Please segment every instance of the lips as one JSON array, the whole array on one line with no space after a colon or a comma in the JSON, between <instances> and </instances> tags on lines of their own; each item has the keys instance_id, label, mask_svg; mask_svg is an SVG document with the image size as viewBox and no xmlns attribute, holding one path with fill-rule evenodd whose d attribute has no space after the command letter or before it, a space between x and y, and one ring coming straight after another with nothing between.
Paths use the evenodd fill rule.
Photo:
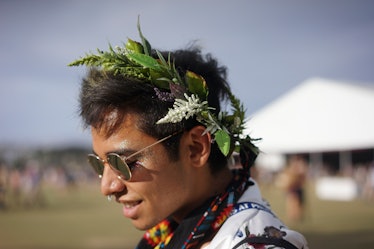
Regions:
<instances>
[{"instance_id":1,"label":"lips","mask_svg":"<svg viewBox=\"0 0 374 249\"><path fill-rule=\"evenodd\" d=\"M125 201L127 202L122 202L123 206L123 212L124 216L128 218L133 219L137 218L138 216L140 205L143 202L141 201Z\"/></svg>"},{"instance_id":2,"label":"lips","mask_svg":"<svg viewBox=\"0 0 374 249\"><path fill-rule=\"evenodd\" d=\"M134 207L139 204L140 204L141 201L133 201L131 202L127 202L123 203L124 207L129 209Z\"/></svg>"}]
</instances>

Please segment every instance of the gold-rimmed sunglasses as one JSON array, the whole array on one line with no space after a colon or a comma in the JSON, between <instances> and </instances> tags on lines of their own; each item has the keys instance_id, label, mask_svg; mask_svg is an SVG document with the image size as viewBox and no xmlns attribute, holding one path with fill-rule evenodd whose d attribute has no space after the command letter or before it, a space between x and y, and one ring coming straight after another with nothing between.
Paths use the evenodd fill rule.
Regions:
<instances>
[{"instance_id":1,"label":"gold-rimmed sunglasses","mask_svg":"<svg viewBox=\"0 0 374 249\"><path fill-rule=\"evenodd\" d=\"M126 161L130 158L137 155L142 152L149 148L158 144L181 132L177 132L167 136L139 150L128 156L122 156L115 153L111 153L107 154L106 160L102 159L98 156L94 154L88 154L88 162L99 176L99 178L102 178L106 162L110 166L112 170L116 172L120 178L127 181L131 179L132 175L131 171L132 169Z\"/></svg>"}]
</instances>

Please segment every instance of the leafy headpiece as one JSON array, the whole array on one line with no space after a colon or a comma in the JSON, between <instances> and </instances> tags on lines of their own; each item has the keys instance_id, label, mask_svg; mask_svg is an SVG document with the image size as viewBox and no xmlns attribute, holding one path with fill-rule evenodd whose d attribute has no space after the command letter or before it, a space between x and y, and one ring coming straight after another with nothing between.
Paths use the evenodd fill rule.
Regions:
<instances>
[{"instance_id":1,"label":"leafy headpiece","mask_svg":"<svg viewBox=\"0 0 374 249\"><path fill-rule=\"evenodd\" d=\"M138 29L141 42L139 42L129 39L123 47L113 47L109 44L109 51L105 51L97 50L97 54L89 53L69 64L69 66L78 66L82 65L99 67L104 70L111 71L115 74L121 74L125 76L138 79L153 86L159 99L166 101L174 101L173 108L169 109L167 115L159 120L156 124L167 123L176 123L185 119L194 118L201 123L206 126L206 132L213 134L218 147L225 156L229 156L233 151L242 152L250 150L256 156L258 152L257 147L251 143L251 137L242 135L244 128L244 116L245 112L240 101L229 90L229 96L232 107L232 115L223 110L216 116L212 111L214 107L209 107L207 99L209 92L207 85L203 77L191 71L187 71L183 77L177 71L170 55L166 58L156 49L158 59L151 56L151 45L143 35L140 28L140 24L138 22Z\"/></svg>"}]
</instances>

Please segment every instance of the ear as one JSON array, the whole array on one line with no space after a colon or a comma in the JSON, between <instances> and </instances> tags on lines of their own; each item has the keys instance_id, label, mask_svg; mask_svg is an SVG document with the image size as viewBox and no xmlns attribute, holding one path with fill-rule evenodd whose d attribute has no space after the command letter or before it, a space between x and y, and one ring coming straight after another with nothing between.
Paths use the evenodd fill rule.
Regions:
<instances>
[{"instance_id":1,"label":"ear","mask_svg":"<svg viewBox=\"0 0 374 249\"><path fill-rule=\"evenodd\" d=\"M188 131L185 142L186 142L186 146L188 150L188 160L190 160L191 164L196 167L201 167L205 165L208 161L209 156L211 151L211 137L210 133L203 134L206 128L203 126L196 126L189 131Z\"/></svg>"}]
</instances>

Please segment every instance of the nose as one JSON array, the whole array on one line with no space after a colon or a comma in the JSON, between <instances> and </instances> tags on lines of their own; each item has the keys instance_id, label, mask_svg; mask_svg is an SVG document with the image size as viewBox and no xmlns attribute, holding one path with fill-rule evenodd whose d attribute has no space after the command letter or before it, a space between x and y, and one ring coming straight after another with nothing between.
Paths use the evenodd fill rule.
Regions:
<instances>
[{"instance_id":1,"label":"nose","mask_svg":"<svg viewBox=\"0 0 374 249\"><path fill-rule=\"evenodd\" d=\"M101 191L103 195L107 196L112 195L116 195L116 193L119 193L124 191L126 187L123 180L122 180L118 177L117 173L112 170L109 166L110 165L105 165L103 175L101 181Z\"/></svg>"}]
</instances>

